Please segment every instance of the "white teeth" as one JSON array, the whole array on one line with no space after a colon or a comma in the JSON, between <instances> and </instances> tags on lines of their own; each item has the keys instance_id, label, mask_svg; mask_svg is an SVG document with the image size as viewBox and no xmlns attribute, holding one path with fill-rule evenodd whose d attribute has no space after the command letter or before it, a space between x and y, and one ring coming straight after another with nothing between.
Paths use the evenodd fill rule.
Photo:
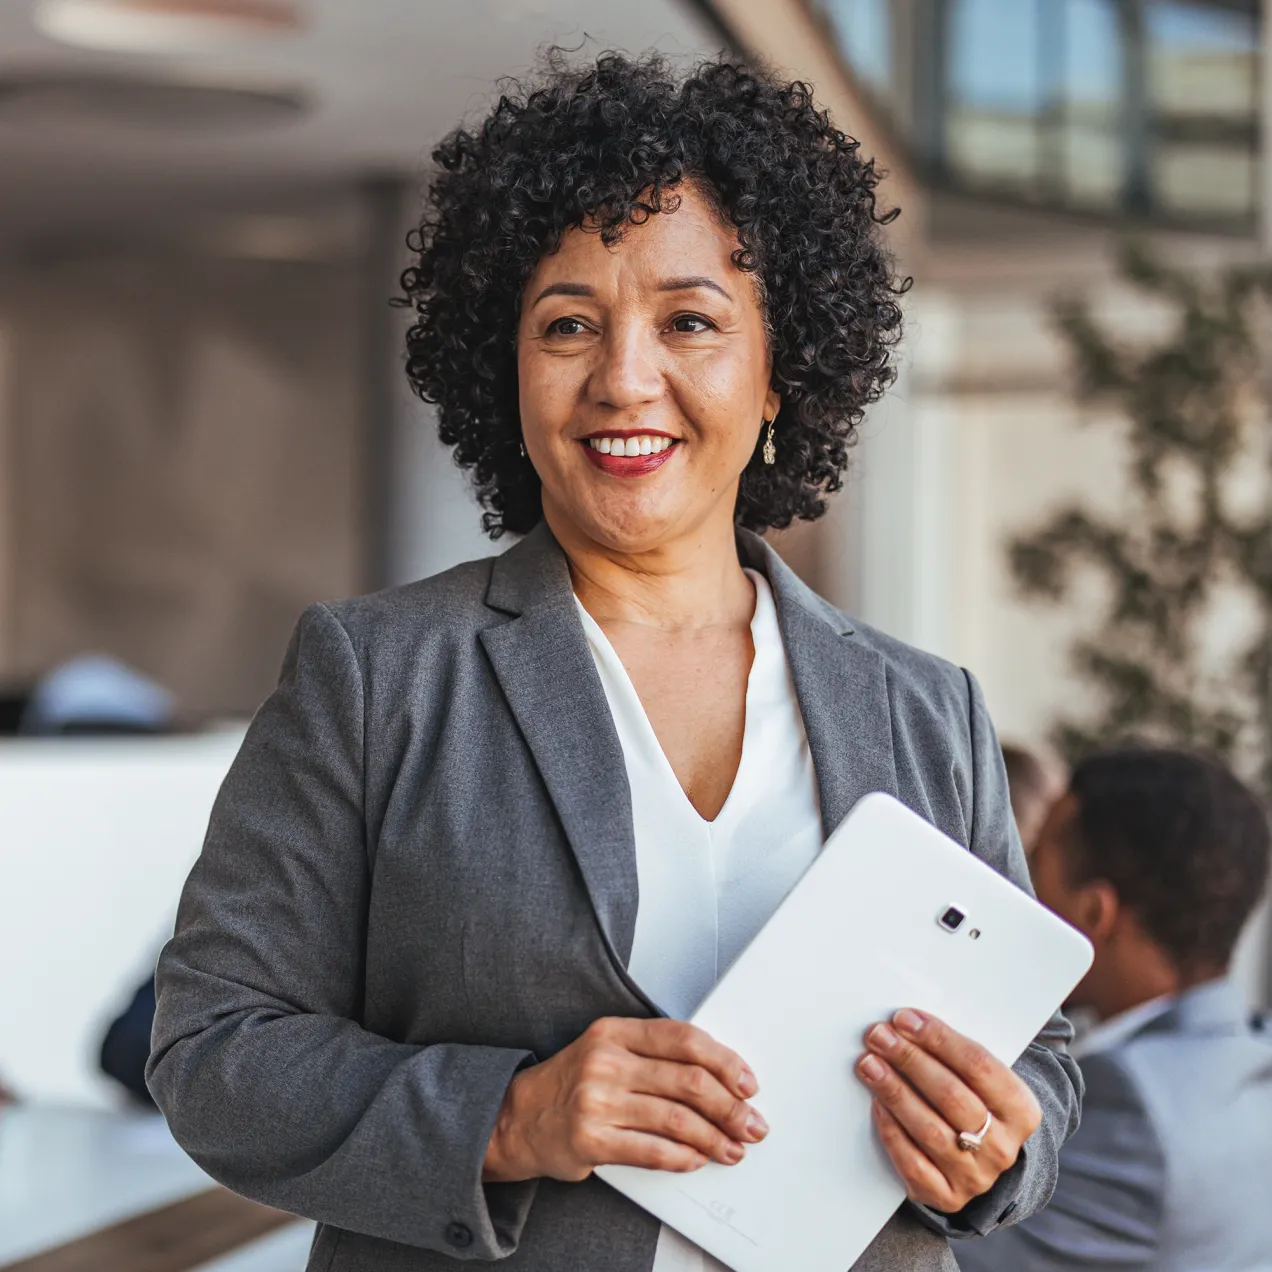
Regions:
<instances>
[{"instance_id":1,"label":"white teeth","mask_svg":"<svg viewBox=\"0 0 1272 1272\"><path fill-rule=\"evenodd\" d=\"M588 444L599 453L633 457L660 453L671 447L674 439L662 436L642 435L636 437L620 438L601 437L588 439Z\"/></svg>"}]
</instances>

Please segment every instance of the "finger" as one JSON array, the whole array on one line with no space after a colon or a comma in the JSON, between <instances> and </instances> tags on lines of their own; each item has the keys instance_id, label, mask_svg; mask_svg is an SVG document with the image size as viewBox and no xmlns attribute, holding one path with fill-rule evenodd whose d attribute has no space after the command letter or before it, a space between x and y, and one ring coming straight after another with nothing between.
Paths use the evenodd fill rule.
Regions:
<instances>
[{"instance_id":1,"label":"finger","mask_svg":"<svg viewBox=\"0 0 1272 1272\"><path fill-rule=\"evenodd\" d=\"M714 1075L720 1082L741 1099L748 1099L758 1091L758 1083L753 1073L738 1054L719 1043L704 1031L686 1022L667 1019L649 1019L619 1018L615 1022L617 1036L633 1052L651 1058L699 1065Z\"/></svg>"},{"instance_id":2,"label":"finger","mask_svg":"<svg viewBox=\"0 0 1272 1272\"><path fill-rule=\"evenodd\" d=\"M883 1147L906 1186L907 1194L911 1200L941 1210L951 1212L959 1208L955 1203L956 1198L948 1181L910 1138L891 1112L876 1100L872 1106L873 1119Z\"/></svg>"},{"instance_id":3,"label":"finger","mask_svg":"<svg viewBox=\"0 0 1272 1272\"><path fill-rule=\"evenodd\" d=\"M625 1165L677 1173L687 1173L698 1170L708 1162L709 1158L691 1147L651 1133L628 1130L615 1130L607 1142L603 1161L595 1164Z\"/></svg>"},{"instance_id":4,"label":"finger","mask_svg":"<svg viewBox=\"0 0 1272 1272\"><path fill-rule=\"evenodd\" d=\"M891 1113L914 1143L941 1172L948 1182L954 1183L953 1177L963 1175L971 1164L962 1159L972 1156L957 1149L956 1132L889 1064L873 1054L868 1054L858 1063L858 1072L878 1101Z\"/></svg>"},{"instance_id":5,"label":"finger","mask_svg":"<svg viewBox=\"0 0 1272 1272\"><path fill-rule=\"evenodd\" d=\"M681 1102L642 1094L628 1094L616 1107L614 1125L619 1129L652 1134L689 1147L707 1157L724 1165L735 1165L744 1158L745 1150L741 1143L720 1131L713 1123Z\"/></svg>"},{"instance_id":6,"label":"finger","mask_svg":"<svg viewBox=\"0 0 1272 1272\"><path fill-rule=\"evenodd\" d=\"M695 1111L732 1139L741 1142L757 1142L767 1135L768 1127L762 1116L747 1102L738 1098L711 1072L702 1066L639 1057L629 1086L634 1091L678 1102Z\"/></svg>"},{"instance_id":7,"label":"finger","mask_svg":"<svg viewBox=\"0 0 1272 1272\"><path fill-rule=\"evenodd\" d=\"M954 1071L997 1118L1011 1120L1022 1118L1032 1096L1023 1082L1005 1065L979 1044L953 1029L934 1016L908 1008L895 1013L892 1022L900 1036L916 1044Z\"/></svg>"},{"instance_id":8,"label":"finger","mask_svg":"<svg viewBox=\"0 0 1272 1272\"><path fill-rule=\"evenodd\" d=\"M902 1074L909 1082L955 1131L978 1132L984 1125L988 1111L985 1104L950 1067L914 1042L900 1035L888 1025L880 1023L873 1027L866 1036L866 1045Z\"/></svg>"}]
</instances>

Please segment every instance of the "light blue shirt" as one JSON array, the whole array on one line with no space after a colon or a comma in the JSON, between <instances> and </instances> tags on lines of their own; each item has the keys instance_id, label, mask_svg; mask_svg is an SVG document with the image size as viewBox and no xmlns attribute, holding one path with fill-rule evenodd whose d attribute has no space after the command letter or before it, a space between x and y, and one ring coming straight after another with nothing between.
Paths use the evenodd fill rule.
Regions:
<instances>
[{"instance_id":1,"label":"light blue shirt","mask_svg":"<svg viewBox=\"0 0 1272 1272\"><path fill-rule=\"evenodd\" d=\"M1079 1062L1086 1084L1081 1126L1060 1152L1058 1185L1049 1206L1019 1224L953 1247L962 1272L1129 1272L1272 1272L1272 1028L1248 1010L1237 987L1224 978L1198 987L1177 998L1157 1003L1090 1036Z\"/></svg>"}]
</instances>

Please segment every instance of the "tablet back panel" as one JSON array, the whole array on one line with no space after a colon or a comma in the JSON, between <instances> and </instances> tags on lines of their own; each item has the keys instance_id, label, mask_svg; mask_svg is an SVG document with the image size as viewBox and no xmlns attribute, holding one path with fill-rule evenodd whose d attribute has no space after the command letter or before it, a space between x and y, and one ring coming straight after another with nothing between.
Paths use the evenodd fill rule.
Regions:
<instances>
[{"instance_id":1,"label":"tablet back panel","mask_svg":"<svg viewBox=\"0 0 1272 1272\"><path fill-rule=\"evenodd\" d=\"M1009 1064L1014 1062L1090 966L1091 948L1081 935L891 796L875 793L860 801L780 908L704 1002L692 1021L742 1055L757 1075L761 1090L753 1102L770 1123L770 1135L733 1168L711 1163L689 1176L617 1166L600 1168L596 1174L738 1272L846 1272L903 1201L904 1188L873 1133L868 1092L853 1071L868 1027L906 1005L932 1012ZM956 932L949 932L938 920L953 905L966 916Z\"/></svg>"}]
</instances>

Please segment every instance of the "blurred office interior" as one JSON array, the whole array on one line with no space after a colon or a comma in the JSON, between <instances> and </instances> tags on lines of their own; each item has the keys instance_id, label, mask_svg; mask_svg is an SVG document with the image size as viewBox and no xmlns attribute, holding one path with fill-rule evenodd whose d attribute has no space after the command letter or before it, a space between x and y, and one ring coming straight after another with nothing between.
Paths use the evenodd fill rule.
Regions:
<instances>
[{"instance_id":1,"label":"blurred office interior","mask_svg":"<svg viewBox=\"0 0 1272 1272\"><path fill-rule=\"evenodd\" d=\"M145 1120L116 1125L124 1098L96 1067L101 1034L154 963L218 784L251 712L271 687L294 620L308 602L403 582L503 548L482 537L477 508L404 383L393 294L432 141L490 101L498 77L528 71L542 47L661 49L683 61L729 49L807 78L835 117L890 173L883 198L903 211L890 232L912 287L901 380L867 421L848 484L824 520L776 536L781 550L811 583L847 611L975 671L1003 736L1037 742L1086 689L1074 682L1067 650L1090 617L1086 603L1042 608L1019 595L1007 566L1006 542L1072 497L1116 511L1129 481L1120 433L1086 423L1050 310L1057 295L1078 293L1120 333L1151 333L1161 314L1118 280L1114 261L1128 232L1197 270L1262 259L1272 248L1260 139L1272 99L1260 70L1260 0L109 0L0 0L0 727L14 735L34 684L69 658L101 653L137 670L172 695L173 718L151 737L0 737L0 1082L23 1100L0 1124L0 1267L207 1184ZM208 1267L301 1267L301 1237L288 1228ZM1246 937L1238 972L1252 999L1270 996L1267 925ZM66 1147L34 1170L20 1137ZM71 1199L49 1208L36 1192L64 1186ZM1245 617L1237 606L1215 621L1238 632Z\"/></svg>"}]
</instances>

